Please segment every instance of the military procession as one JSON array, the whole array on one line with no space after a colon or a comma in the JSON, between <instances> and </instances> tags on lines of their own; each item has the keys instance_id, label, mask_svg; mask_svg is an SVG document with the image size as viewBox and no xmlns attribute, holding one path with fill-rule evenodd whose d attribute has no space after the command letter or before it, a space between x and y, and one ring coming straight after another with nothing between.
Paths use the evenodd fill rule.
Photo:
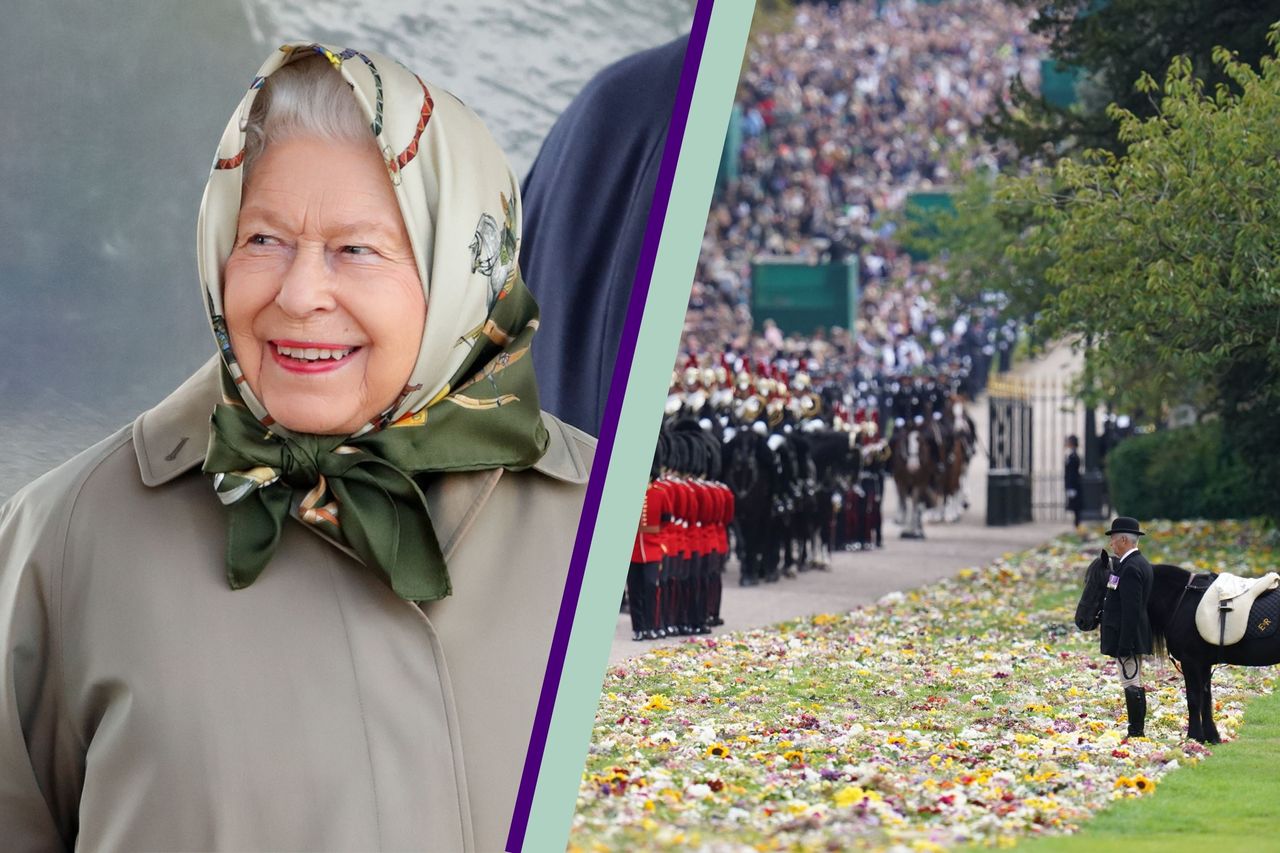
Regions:
<instances>
[{"instance_id":1,"label":"military procession","mask_svg":"<svg viewBox=\"0 0 1280 853\"><path fill-rule=\"evenodd\" d=\"M812 569L830 569L832 552L866 552L885 547L883 511L887 481L893 480L898 498L896 517L903 538L923 538L925 513L938 520L957 521L966 505L965 472L977 446L974 424L966 408L969 370L962 362L903 375L864 372L837 359L786 355L760 360L729 352L687 357L683 368L674 372L633 549L626 593L634 641L703 634L724 623L721 611L723 577L730 564L737 568L739 586L774 583Z\"/></svg>"}]
</instances>

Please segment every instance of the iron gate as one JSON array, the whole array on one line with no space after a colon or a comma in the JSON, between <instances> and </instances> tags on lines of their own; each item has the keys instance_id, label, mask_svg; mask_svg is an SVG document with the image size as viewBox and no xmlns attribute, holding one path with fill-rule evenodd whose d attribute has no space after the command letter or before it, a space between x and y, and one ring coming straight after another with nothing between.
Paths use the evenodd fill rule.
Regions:
<instances>
[{"instance_id":1,"label":"iron gate","mask_svg":"<svg viewBox=\"0 0 1280 853\"><path fill-rule=\"evenodd\" d=\"M989 383L989 459L987 525L1004 525L1035 521L1050 522L1068 520L1064 482L1065 442L1068 435L1080 436L1083 471L1084 406L1070 392L1065 382L1055 379L1024 380L998 378Z\"/></svg>"}]
</instances>

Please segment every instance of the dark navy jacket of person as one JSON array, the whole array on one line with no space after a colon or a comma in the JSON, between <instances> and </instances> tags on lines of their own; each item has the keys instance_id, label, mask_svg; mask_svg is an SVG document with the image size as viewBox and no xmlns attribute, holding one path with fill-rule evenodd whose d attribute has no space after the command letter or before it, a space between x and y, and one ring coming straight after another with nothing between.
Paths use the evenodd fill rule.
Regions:
<instances>
[{"instance_id":1,"label":"dark navy jacket of person","mask_svg":"<svg viewBox=\"0 0 1280 853\"><path fill-rule=\"evenodd\" d=\"M1145 535L1135 518L1117 517L1106 534L1110 537L1112 555L1100 626L1102 654L1117 658L1117 670L1124 693L1129 722L1129 737L1143 737L1146 708L1146 694L1141 677L1142 656L1154 651L1147 607L1153 584L1153 572L1150 564L1138 550L1138 537Z\"/></svg>"},{"instance_id":2,"label":"dark navy jacket of person","mask_svg":"<svg viewBox=\"0 0 1280 853\"><path fill-rule=\"evenodd\" d=\"M1064 486L1067 499L1066 509L1073 514L1073 525L1078 528L1080 523L1080 517L1083 506L1082 485L1082 480L1080 468L1081 462L1078 452L1079 441L1077 436L1071 435L1066 438L1065 446L1066 454L1064 465Z\"/></svg>"},{"instance_id":3,"label":"dark navy jacket of person","mask_svg":"<svg viewBox=\"0 0 1280 853\"><path fill-rule=\"evenodd\" d=\"M628 57L604 69L588 83L552 127L523 185L524 219L520 263L524 277L542 309L539 339L532 352L543 408L584 431L598 435L655 189L687 44L688 36Z\"/></svg>"}]
</instances>

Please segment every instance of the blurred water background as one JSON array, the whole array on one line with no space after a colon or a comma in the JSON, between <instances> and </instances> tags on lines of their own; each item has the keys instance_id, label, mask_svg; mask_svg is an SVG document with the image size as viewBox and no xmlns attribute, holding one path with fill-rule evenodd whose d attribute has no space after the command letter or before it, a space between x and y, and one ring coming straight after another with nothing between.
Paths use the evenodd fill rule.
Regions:
<instances>
[{"instance_id":1,"label":"blurred water background","mask_svg":"<svg viewBox=\"0 0 1280 853\"><path fill-rule=\"evenodd\" d=\"M623 56L670 40L689 30L694 0L418 0L285 0L61 0L5 2L7 73L0 76L0 233L6 235L6 250L0 253L0 441L0 502L30 480L104 437L165 396L214 352L195 275L195 224L199 201L218 136L258 65L281 42L308 39L383 51L453 92L479 113L506 151L517 174L524 176L553 120L595 72Z\"/></svg>"}]
</instances>

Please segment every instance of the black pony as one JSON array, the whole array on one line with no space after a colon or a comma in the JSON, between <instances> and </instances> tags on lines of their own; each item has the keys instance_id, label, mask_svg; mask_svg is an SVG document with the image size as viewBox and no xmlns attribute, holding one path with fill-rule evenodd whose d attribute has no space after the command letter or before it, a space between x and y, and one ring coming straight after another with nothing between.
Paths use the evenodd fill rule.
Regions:
<instances>
[{"instance_id":1,"label":"black pony","mask_svg":"<svg viewBox=\"0 0 1280 853\"><path fill-rule=\"evenodd\" d=\"M1187 734L1190 739L1210 743L1220 743L1220 737L1213 720L1213 702L1211 688L1212 667L1221 663L1250 666L1266 666L1280 663L1280 634L1260 639L1248 639L1223 647L1208 643L1201 638L1195 623L1195 613L1207 587L1217 575L1212 573L1193 573L1174 565L1159 564L1153 566L1153 585L1148 604L1148 614L1156 653L1168 655L1180 664L1185 681L1189 717ZM1090 565L1086 573L1084 588L1076 610L1075 623L1083 632L1098 628L1104 597L1108 562L1104 551Z\"/></svg>"}]
</instances>

